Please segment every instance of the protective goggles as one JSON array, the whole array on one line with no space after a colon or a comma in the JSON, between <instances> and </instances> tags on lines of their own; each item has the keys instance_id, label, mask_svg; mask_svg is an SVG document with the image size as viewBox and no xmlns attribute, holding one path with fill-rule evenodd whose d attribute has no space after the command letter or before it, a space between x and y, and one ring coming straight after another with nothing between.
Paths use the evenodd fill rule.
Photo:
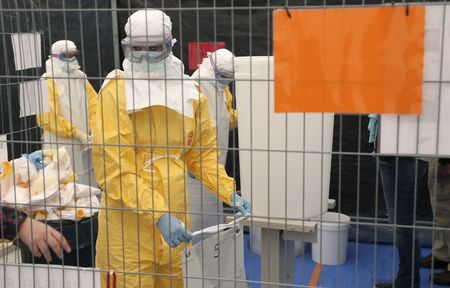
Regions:
<instances>
[{"instance_id":1,"label":"protective goggles","mask_svg":"<svg viewBox=\"0 0 450 288\"><path fill-rule=\"evenodd\" d=\"M73 51L69 51L58 54L51 54L52 57L57 58L61 60L65 60L65 61L73 59L79 56L80 54L81 53L77 50Z\"/></svg>"},{"instance_id":2,"label":"protective goggles","mask_svg":"<svg viewBox=\"0 0 450 288\"><path fill-rule=\"evenodd\" d=\"M159 62L165 59L172 51L172 43L171 38L163 42L159 42L143 41L135 40L128 38L124 38L121 42L122 47L125 57L132 62L136 63L140 63L144 60L148 62Z\"/></svg>"}]
</instances>

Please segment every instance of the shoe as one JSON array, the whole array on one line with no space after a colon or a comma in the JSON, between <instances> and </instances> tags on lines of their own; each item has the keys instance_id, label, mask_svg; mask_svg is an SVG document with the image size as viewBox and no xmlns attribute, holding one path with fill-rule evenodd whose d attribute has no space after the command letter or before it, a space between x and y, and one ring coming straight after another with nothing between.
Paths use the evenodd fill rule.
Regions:
<instances>
[{"instance_id":1,"label":"shoe","mask_svg":"<svg viewBox=\"0 0 450 288\"><path fill-rule=\"evenodd\" d=\"M391 283L378 283L374 285L374 288L394 288L394 285Z\"/></svg>"},{"instance_id":2,"label":"shoe","mask_svg":"<svg viewBox=\"0 0 450 288\"><path fill-rule=\"evenodd\" d=\"M436 284L441 285L450 286L450 271L446 270L438 273L434 273L431 277L432 277L432 282Z\"/></svg>"},{"instance_id":3,"label":"shoe","mask_svg":"<svg viewBox=\"0 0 450 288\"><path fill-rule=\"evenodd\" d=\"M428 256L421 258L420 263L420 267L422 268L426 268L431 269L432 267L432 263L434 262L433 268L438 269L447 269L447 267L449 263L438 259L436 257L432 257L432 254L428 255Z\"/></svg>"}]
</instances>

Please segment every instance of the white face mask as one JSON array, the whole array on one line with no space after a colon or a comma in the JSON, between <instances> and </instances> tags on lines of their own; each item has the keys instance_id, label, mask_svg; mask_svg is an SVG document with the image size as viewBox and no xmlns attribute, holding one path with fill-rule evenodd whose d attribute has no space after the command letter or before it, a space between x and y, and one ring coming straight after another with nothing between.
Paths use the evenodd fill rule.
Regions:
<instances>
[{"instance_id":1,"label":"white face mask","mask_svg":"<svg viewBox=\"0 0 450 288\"><path fill-rule=\"evenodd\" d=\"M61 70L68 73L71 73L80 68L79 62L77 61L76 57L71 57L73 58L70 58L66 61L62 61L64 62L61 66Z\"/></svg>"}]
</instances>

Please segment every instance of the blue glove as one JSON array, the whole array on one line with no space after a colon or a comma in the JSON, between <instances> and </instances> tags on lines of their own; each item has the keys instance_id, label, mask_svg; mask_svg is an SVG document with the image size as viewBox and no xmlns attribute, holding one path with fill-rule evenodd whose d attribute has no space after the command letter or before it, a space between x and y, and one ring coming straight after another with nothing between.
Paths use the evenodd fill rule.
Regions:
<instances>
[{"instance_id":1,"label":"blue glove","mask_svg":"<svg viewBox=\"0 0 450 288\"><path fill-rule=\"evenodd\" d=\"M197 179L196 178L191 172L188 172L188 176L193 179Z\"/></svg>"},{"instance_id":2,"label":"blue glove","mask_svg":"<svg viewBox=\"0 0 450 288\"><path fill-rule=\"evenodd\" d=\"M174 217L169 214L165 214L158 220L157 225L164 239L171 247L175 248L183 242L187 243L192 240L192 236L191 232L187 230L182 222L175 217Z\"/></svg>"},{"instance_id":3,"label":"blue glove","mask_svg":"<svg viewBox=\"0 0 450 288\"><path fill-rule=\"evenodd\" d=\"M229 206L234 207L243 215L245 215L251 213L251 203L242 197L237 194L236 195L236 192L231 195L230 200Z\"/></svg>"},{"instance_id":4,"label":"blue glove","mask_svg":"<svg viewBox=\"0 0 450 288\"><path fill-rule=\"evenodd\" d=\"M369 133L369 144L375 144L376 142L378 129L379 119L379 115L377 114L370 114L369 117L370 120L369 121L368 127Z\"/></svg>"},{"instance_id":5,"label":"blue glove","mask_svg":"<svg viewBox=\"0 0 450 288\"><path fill-rule=\"evenodd\" d=\"M28 159L31 163L35 165L35 167L39 170L44 168L49 164L44 164L43 161L44 156L42 150L38 150L30 154L22 154L22 156Z\"/></svg>"}]
</instances>

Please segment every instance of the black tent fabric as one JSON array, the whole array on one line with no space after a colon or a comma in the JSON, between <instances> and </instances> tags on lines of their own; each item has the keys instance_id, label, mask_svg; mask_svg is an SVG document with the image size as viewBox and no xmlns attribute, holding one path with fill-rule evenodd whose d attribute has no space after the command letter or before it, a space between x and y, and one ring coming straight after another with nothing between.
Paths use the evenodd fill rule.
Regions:
<instances>
[{"instance_id":1,"label":"black tent fabric","mask_svg":"<svg viewBox=\"0 0 450 288\"><path fill-rule=\"evenodd\" d=\"M35 116L19 118L20 107L19 102L19 82L38 79L45 71L45 61L50 51L51 44L57 40L68 39L74 41L81 53L79 60L80 64L94 87L98 90L105 75L114 68L113 46L112 22L111 11L103 10L110 7L111 1L107 0L90 1L86 0L79 1L63 0L39 0L23 1L1 0L0 15L1 38L0 57L0 99L1 117L0 134L8 134L8 140L13 142L8 143L9 159L18 157L22 154L39 149L40 129L36 128ZM42 67L32 68L20 71L15 71L13 51L10 34L37 32L42 33L41 48Z\"/></svg>"}]
</instances>

